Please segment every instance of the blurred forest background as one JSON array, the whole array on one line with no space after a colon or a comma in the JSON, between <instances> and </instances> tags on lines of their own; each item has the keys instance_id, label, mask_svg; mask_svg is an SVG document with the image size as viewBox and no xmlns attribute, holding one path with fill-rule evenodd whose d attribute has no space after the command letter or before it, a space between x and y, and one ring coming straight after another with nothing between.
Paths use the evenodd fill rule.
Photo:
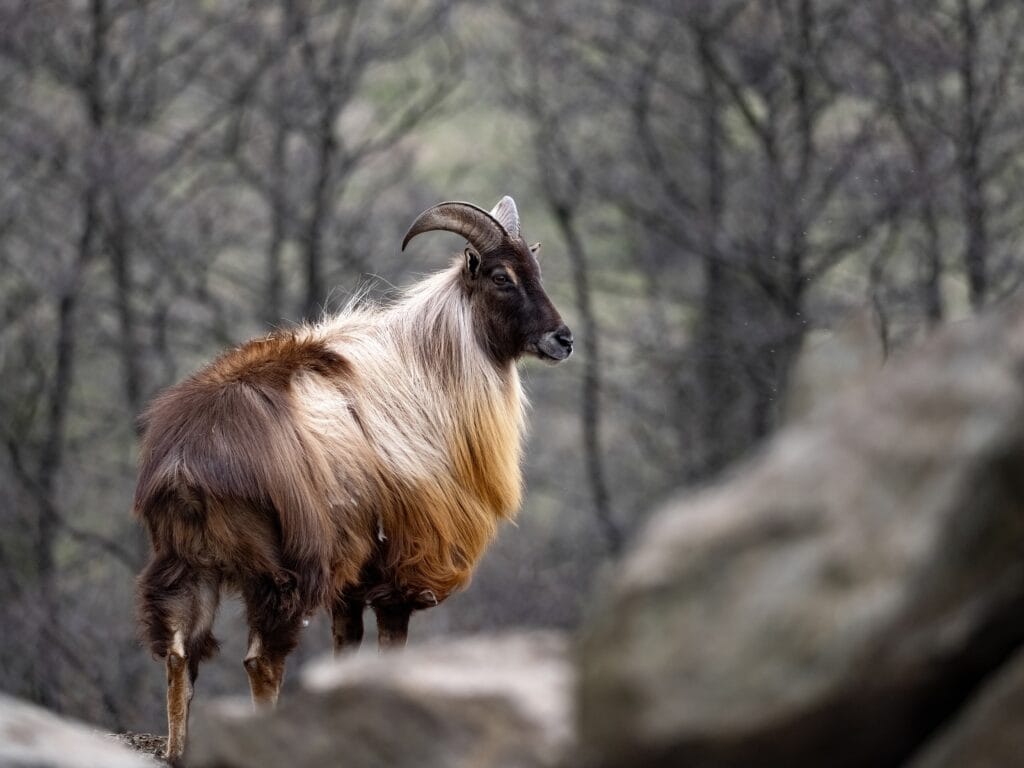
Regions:
<instances>
[{"instance_id":1,"label":"blurred forest background","mask_svg":"<svg viewBox=\"0 0 1024 768\"><path fill-rule=\"evenodd\" d=\"M337 308L367 283L379 295L440 267L461 244L441 234L400 255L400 237L421 209L447 198L490 206L504 193L517 198L528 238L543 241L546 286L579 339L578 356L557 369L526 362L523 376L533 404L526 462L527 493L518 528L506 527L468 591L413 619L412 637L514 624L574 626L598 573L669 489L705 482L752 449L781 422L797 353L867 307L877 344L891 355L936 324L975 312L1015 291L1024 277L1024 4L1007 0L488 0L338 0L0 0L0 689L113 728L162 731L164 672L135 641L133 582L147 547L131 516L137 416L152 396L233 343ZM218 631L225 649L200 675L198 696L246 692L240 608L226 603ZM291 665L329 647L323 620L310 626Z\"/></svg>"}]
</instances>

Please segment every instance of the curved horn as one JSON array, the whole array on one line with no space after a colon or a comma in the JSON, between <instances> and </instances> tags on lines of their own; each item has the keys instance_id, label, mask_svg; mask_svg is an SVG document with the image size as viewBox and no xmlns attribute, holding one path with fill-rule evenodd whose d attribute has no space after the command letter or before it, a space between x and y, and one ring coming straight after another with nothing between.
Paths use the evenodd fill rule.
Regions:
<instances>
[{"instance_id":1,"label":"curved horn","mask_svg":"<svg viewBox=\"0 0 1024 768\"><path fill-rule=\"evenodd\" d=\"M453 232L462 236L480 253L488 253L509 239L508 232L493 215L475 205L465 202L449 201L430 207L417 217L403 239L402 251L414 237L428 231L441 230Z\"/></svg>"}]
</instances>

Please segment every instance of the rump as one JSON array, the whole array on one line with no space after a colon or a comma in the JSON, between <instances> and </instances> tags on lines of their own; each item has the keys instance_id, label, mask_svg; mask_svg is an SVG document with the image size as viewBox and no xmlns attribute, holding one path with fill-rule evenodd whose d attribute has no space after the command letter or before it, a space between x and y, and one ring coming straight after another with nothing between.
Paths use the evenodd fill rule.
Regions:
<instances>
[{"instance_id":1,"label":"rump","mask_svg":"<svg viewBox=\"0 0 1024 768\"><path fill-rule=\"evenodd\" d=\"M248 573L261 572L286 588L290 582L298 600L307 610L323 603L329 589L332 528L328 499L332 480L314 442L306 438L292 413L289 391L249 381L217 382L193 378L157 397L146 414L134 508L148 529L154 552L170 554L199 568L214 568L243 577Z\"/></svg>"}]
</instances>

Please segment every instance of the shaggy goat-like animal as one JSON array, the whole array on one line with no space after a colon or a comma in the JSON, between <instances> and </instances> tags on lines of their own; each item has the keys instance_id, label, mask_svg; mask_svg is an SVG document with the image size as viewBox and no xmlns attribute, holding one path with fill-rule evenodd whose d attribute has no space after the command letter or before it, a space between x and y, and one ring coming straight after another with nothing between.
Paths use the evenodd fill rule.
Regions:
<instances>
[{"instance_id":1,"label":"shaggy goat-like animal","mask_svg":"<svg viewBox=\"0 0 1024 768\"><path fill-rule=\"evenodd\" d=\"M134 509L148 530L154 552L139 584L142 625L153 652L168 661L169 756L178 756L183 748L185 723L199 662L217 649L211 627L222 587L241 593L248 611L251 641L246 663L255 702L276 701L286 655L295 646L303 616L322 606L333 613L336 648L355 645L362 636L362 607L369 603L377 613L382 644L403 643L410 610L436 605L465 584L501 520L513 516L521 500L520 460L524 399L514 361L525 352L557 363L572 351L571 335L540 286L539 264L521 237L514 203L507 197L490 214L469 204L446 203L423 212L407 238L431 229L447 229L467 236L471 246L451 267L414 285L390 305L349 309L317 325L282 331L240 346L156 398L146 412Z\"/></svg>"}]
</instances>

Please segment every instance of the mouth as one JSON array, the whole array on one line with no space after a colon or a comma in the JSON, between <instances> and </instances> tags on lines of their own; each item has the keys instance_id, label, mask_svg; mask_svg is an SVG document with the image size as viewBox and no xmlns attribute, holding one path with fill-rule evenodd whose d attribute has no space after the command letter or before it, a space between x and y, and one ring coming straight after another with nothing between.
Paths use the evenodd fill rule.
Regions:
<instances>
[{"instance_id":1,"label":"mouth","mask_svg":"<svg viewBox=\"0 0 1024 768\"><path fill-rule=\"evenodd\" d=\"M532 344L527 348L527 352L549 365L556 365L562 362L571 356L573 349L571 345L567 347L560 344L544 340L539 343Z\"/></svg>"}]
</instances>

